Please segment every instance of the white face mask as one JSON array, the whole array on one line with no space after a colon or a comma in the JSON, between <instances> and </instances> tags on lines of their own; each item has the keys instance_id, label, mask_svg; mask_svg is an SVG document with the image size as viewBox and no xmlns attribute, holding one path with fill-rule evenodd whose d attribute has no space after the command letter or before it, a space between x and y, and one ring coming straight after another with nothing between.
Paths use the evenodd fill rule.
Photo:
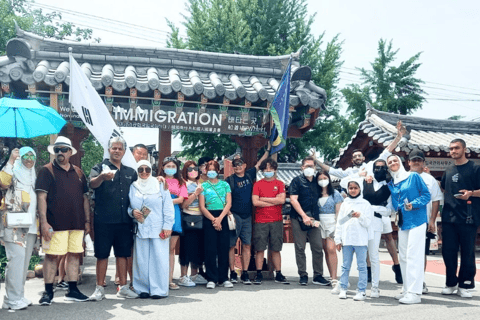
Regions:
<instances>
[{"instance_id":1,"label":"white face mask","mask_svg":"<svg viewBox=\"0 0 480 320\"><path fill-rule=\"evenodd\" d=\"M329 180L327 180L323 179L325 180L320 180L318 181L318 185L321 187L325 187L329 185Z\"/></svg>"},{"instance_id":2,"label":"white face mask","mask_svg":"<svg viewBox=\"0 0 480 320\"><path fill-rule=\"evenodd\" d=\"M315 169L313 168L305 168L303 172L306 177L310 177L314 176L315 172Z\"/></svg>"}]
</instances>

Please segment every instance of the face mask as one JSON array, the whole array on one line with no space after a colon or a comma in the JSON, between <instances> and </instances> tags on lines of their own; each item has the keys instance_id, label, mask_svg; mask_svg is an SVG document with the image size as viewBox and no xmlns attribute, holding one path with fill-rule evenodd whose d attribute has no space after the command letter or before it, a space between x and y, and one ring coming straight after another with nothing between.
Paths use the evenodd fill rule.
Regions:
<instances>
[{"instance_id":1,"label":"face mask","mask_svg":"<svg viewBox=\"0 0 480 320\"><path fill-rule=\"evenodd\" d=\"M315 169L313 168L306 168L305 170L304 168L304 172L303 170L305 176L307 177L311 177L314 176L315 172Z\"/></svg>"},{"instance_id":2,"label":"face mask","mask_svg":"<svg viewBox=\"0 0 480 320\"><path fill-rule=\"evenodd\" d=\"M207 176L208 178L213 179L217 177L218 175L219 174L215 171L208 171Z\"/></svg>"},{"instance_id":3,"label":"face mask","mask_svg":"<svg viewBox=\"0 0 480 320\"><path fill-rule=\"evenodd\" d=\"M385 166L380 166L382 167L375 167L374 170L374 175L375 179L379 182L384 181L386 180L387 170Z\"/></svg>"},{"instance_id":4,"label":"face mask","mask_svg":"<svg viewBox=\"0 0 480 320\"><path fill-rule=\"evenodd\" d=\"M189 178L190 178L194 179L198 177L198 173L197 171L193 171L188 173Z\"/></svg>"},{"instance_id":5,"label":"face mask","mask_svg":"<svg viewBox=\"0 0 480 320\"><path fill-rule=\"evenodd\" d=\"M318 181L318 185L321 187L325 187L329 185L329 180L327 180L323 179L325 180L320 180Z\"/></svg>"},{"instance_id":6,"label":"face mask","mask_svg":"<svg viewBox=\"0 0 480 320\"><path fill-rule=\"evenodd\" d=\"M273 171L265 171L264 170L263 175L265 178L270 178L274 176L275 172Z\"/></svg>"},{"instance_id":7,"label":"face mask","mask_svg":"<svg viewBox=\"0 0 480 320\"><path fill-rule=\"evenodd\" d=\"M165 170L165 174L168 176L172 176L176 174L177 173L177 169L175 168L166 168Z\"/></svg>"}]
</instances>

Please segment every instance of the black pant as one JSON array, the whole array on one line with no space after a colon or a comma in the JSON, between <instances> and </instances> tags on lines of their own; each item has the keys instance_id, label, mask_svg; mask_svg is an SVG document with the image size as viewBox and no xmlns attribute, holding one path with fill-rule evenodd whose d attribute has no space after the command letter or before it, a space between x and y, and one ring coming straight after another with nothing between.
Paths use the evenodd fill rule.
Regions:
<instances>
[{"instance_id":1,"label":"black pant","mask_svg":"<svg viewBox=\"0 0 480 320\"><path fill-rule=\"evenodd\" d=\"M228 226L227 218L225 216L222 221L222 231L217 231L213 226L211 220L204 218L203 226L204 234L205 259L206 275L206 280L221 284L223 282L228 280L229 260L229 240L230 232ZM214 217L218 217L222 211L220 210L210 210L210 212Z\"/></svg>"},{"instance_id":2,"label":"black pant","mask_svg":"<svg viewBox=\"0 0 480 320\"><path fill-rule=\"evenodd\" d=\"M461 288L470 289L475 287L476 262L475 261L475 243L477 226L473 225L448 223L442 222L442 253L446 269L446 287L453 287L457 285ZM460 249L461 257L460 269L457 278L458 256L458 252Z\"/></svg>"}]
</instances>

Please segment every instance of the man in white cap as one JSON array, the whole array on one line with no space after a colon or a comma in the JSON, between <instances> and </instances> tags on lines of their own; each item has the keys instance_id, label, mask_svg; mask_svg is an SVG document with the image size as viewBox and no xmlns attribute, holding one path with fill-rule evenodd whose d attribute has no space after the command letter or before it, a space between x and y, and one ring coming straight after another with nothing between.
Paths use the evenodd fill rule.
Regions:
<instances>
[{"instance_id":1,"label":"man in white cap","mask_svg":"<svg viewBox=\"0 0 480 320\"><path fill-rule=\"evenodd\" d=\"M59 258L66 254L68 283L69 288L64 300L84 302L89 298L80 292L77 285L80 256L83 252L83 238L85 234L90 232L89 220L90 214L90 206L88 196L88 187L86 178L81 169L75 166L69 162L70 157L78 152L67 137L59 136L53 145L48 146L48 151L55 156L54 160L40 169L36 182L36 188L43 249L45 253L45 260L43 266L45 289L40 300L40 305L51 305L53 297L53 284L57 270L57 263Z\"/></svg>"}]
</instances>

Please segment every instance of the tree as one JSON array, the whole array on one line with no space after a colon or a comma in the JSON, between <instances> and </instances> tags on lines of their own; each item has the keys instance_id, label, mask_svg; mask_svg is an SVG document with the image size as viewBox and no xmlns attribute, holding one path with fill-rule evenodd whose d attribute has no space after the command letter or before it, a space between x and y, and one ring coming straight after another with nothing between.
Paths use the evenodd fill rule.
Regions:
<instances>
[{"instance_id":1,"label":"tree","mask_svg":"<svg viewBox=\"0 0 480 320\"><path fill-rule=\"evenodd\" d=\"M87 176L88 176L90 172L92 167L103 160L104 149L97 141L91 133L82 144L82 148L84 149L85 153L81 160L82 169Z\"/></svg>"},{"instance_id":2,"label":"tree","mask_svg":"<svg viewBox=\"0 0 480 320\"><path fill-rule=\"evenodd\" d=\"M30 0L0 0L0 55L4 55L8 40L16 36L15 21L23 30L35 33L37 35L61 40L67 38L78 41L84 40L88 40L92 38L92 29L86 28L80 28L69 22L61 22L62 17L61 13L55 11L46 13L41 9L33 9L31 5L34 2ZM98 42L99 38L94 40Z\"/></svg>"},{"instance_id":3,"label":"tree","mask_svg":"<svg viewBox=\"0 0 480 320\"><path fill-rule=\"evenodd\" d=\"M315 39L311 32L311 26L314 21L315 15L308 16L306 0L189 0L187 4L187 14L184 22L187 32L187 39L179 38L178 29L173 24L169 23L172 32L168 43L171 47L220 52L259 55L278 55L289 54L298 50L303 46L304 48L300 63L311 67L313 81L327 90L327 94L331 94L333 99L329 100L329 105L334 106L339 95L337 87L341 48L342 43L337 36L322 49L324 34ZM200 134L181 132L182 144L185 148L183 155L199 155L221 156L233 154L237 145L231 141L230 137L223 135ZM311 139L305 138L299 139L287 139L287 145L279 155L279 161L294 162L303 157L311 146Z\"/></svg>"}]
</instances>

